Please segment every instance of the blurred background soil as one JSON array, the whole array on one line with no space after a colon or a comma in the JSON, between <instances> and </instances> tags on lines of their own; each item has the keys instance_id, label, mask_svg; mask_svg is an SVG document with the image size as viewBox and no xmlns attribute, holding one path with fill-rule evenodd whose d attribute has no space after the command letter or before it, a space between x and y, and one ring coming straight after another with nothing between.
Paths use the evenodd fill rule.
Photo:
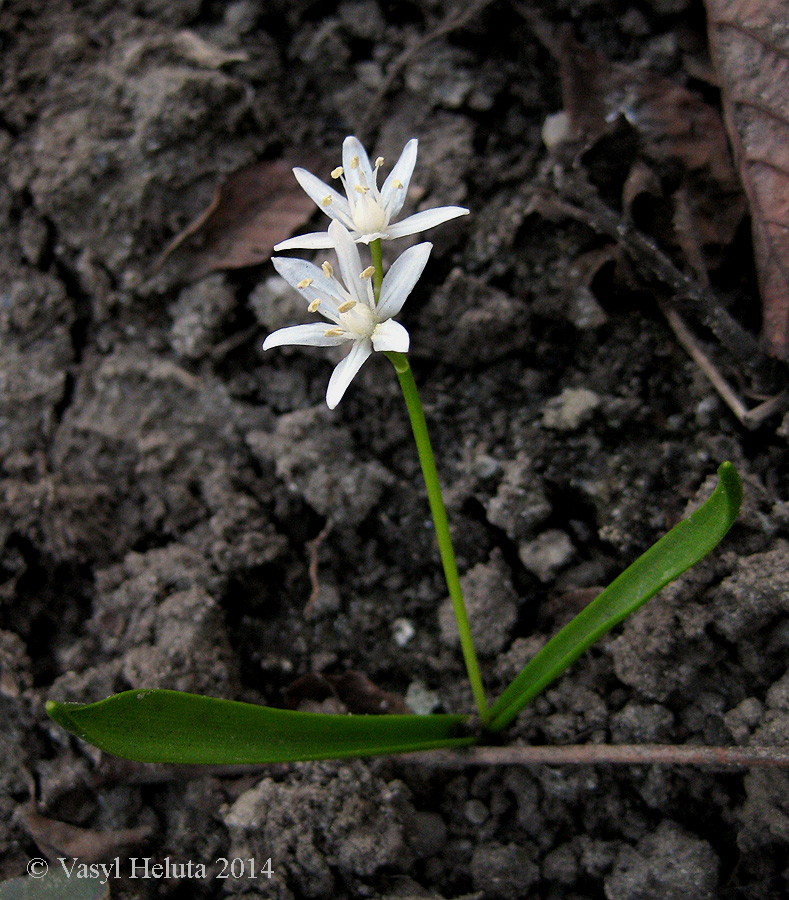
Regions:
<instances>
[{"instance_id":1,"label":"blurred background soil","mask_svg":"<svg viewBox=\"0 0 789 900\"><path fill-rule=\"evenodd\" d=\"M396 759L281 765L229 776L154 769L109 759L58 730L43 713L45 699L92 701L131 687L162 687L283 706L302 675L359 672L417 712L472 710L404 404L387 360L370 359L334 413L323 403L333 350L261 350L267 332L307 319L302 303L265 262L275 241L327 223L300 195L289 166L305 165L326 181L347 134L359 134L389 170L409 137L420 139L408 210L460 203L472 214L428 233L434 255L402 314L435 448L487 686L497 694L554 631L711 490L719 462L734 462L747 487L742 516L721 548L588 653L516 721L507 742L785 744L789 739L789 429L779 413L745 428L678 342L663 312L675 300L704 350L751 406L781 390L783 369L759 351L760 311L745 200L727 151L701 4L692 0L560 0L550 3L349 0L342 2L6 0L0 9L0 577L0 877L19 877L31 855L172 859L212 865L218 857L272 859L273 879L112 881L110 896L206 900L232 894L278 898L383 897L604 900L785 897L789 875L789 775L663 767L469 768L447 771ZM224 187L220 216L191 230L163 262L160 256ZM671 270L703 285L707 302L679 304ZM313 708L345 712L349 701L329 688L304 700ZM720 310L733 330L721 341ZM640 252L626 230L648 238Z\"/></svg>"}]
</instances>

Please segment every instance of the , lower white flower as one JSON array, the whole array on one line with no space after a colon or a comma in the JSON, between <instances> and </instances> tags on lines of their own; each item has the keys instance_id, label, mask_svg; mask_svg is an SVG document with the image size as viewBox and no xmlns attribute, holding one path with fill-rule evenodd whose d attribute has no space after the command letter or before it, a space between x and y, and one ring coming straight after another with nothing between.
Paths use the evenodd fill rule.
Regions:
<instances>
[{"instance_id":1,"label":", lower white flower","mask_svg":"<svg viewBox=\"0 0 789 900\"><path fill-rule=\"evenodd\" d=\"M384 160L380 156L373 167L363 146L356 137L349 136L343 142L342 165L331 172L332 177L341 180L346 193L345 197L303 168L294 168L294 175L303 189L327 215L347 228L356 242L368 244L375 239L391 239L418 233L469 212L466 208L454 206L440 207L419 212L398 222L393 222L402 209L417 157L417 139L409 140L392 170L379 191L377 184L378 171ZM274 246L276 252L289 249L316 249L332 247L327 231L296 236Z\"/></svg>"},{"instance_id":2,"label":", lower white flower","mask_svg":"<svg viewBox=\"0 0 789 900\"><path fill-rule=\"evenodd\" d=\"M372 267L363 270L357 246L347 229L336 220L330 224L328 234L337 253L342 284L328 262L319 267L305 260L275 256L272 261L278 273L308 300L308 311L319 313L331 323L330 327L323 323L292 326L277 330L267 337L263 345L264 351L282 345L329 346L351 343L350 352L335 368L328 385L326 401L331 410L336 407L353 378L373 351L407 352L410 340L407 330L392 318L399 312L423 271L432 248L429 242L421 243L406 250L392 265L383 279L379 300L376 305L372 282Z\"/></svg>"}]
</instances>

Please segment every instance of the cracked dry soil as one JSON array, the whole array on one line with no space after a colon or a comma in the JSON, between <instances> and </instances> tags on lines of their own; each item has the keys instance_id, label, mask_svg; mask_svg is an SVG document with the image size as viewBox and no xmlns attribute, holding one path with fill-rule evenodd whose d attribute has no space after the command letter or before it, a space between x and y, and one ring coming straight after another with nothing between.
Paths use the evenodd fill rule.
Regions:
<instances>
[{"instance_id":1,"label":"cracked dry soil","mask_svg":"<svg viewBox=\"0 0 789 900\"><path fill-rule=\"evenodd\" d=\"M545 118L562 107L556 64L516 3L490 2L453 29L439 27L458 9L440 0L322 2L15 0L0 5L0 210L0 627L0 878L18 877L34 854L209 863L206 879L112 880L112 898L447 898L601 900L772 899L786 895L789 876L789 774L657 767L433 769L396 759L285 765L232 774L166 771L109 760L59 731L44 715L45 699L95 700L128 687L165 687L281 706L298 676L358 671L418 709L471 710L407 420L396 381L383 359L369 361L334 414L323 403L331 352L290 350L261 354L266 332L304 319L299 299L283 292L268 264L214 274L194 282L153 264L164 246L207 205L217 185L238 168L308 148L333 160L343 137L369 127L368 144L391 161L410 136L421 140L411 206L464 203L473 215L432 232L434 258L400 318L411 332L413 365L426 407L487 685L498 692L550 634L711 488L717 463L729 458L744 476L747 497L741 518L721 548L586 655L516 721L507 741L785 744L789 738L789 542L787 429L775 418L749 433L738 424L675 340L656 304L666 287L637 274L619 247L582 223L535 208L533 191L563 165L586 170L612 206L625 178L617 144L570 162L551 158L540 137ZM553 27L570 22L579 41L617 60L657 70L716 102L685 61L704 58L703 10L691 0L564 0L531 8ZM759 329L749 238L745 226L709 269L712 290L747 330ZM272 858L272 880L219 879L214 859ZM372 103L402 50L436 28L436 38L405 60L381 104Z\"/></svg>"}]
</instances>

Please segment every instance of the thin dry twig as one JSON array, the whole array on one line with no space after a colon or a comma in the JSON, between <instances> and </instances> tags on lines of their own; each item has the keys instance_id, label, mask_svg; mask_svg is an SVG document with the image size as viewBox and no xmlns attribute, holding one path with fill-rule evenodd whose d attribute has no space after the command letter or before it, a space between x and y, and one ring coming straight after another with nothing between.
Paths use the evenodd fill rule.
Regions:
<instances>
[{"instance_id":1,"label":"thin dry twig","mask_svg":"<svg viewBox=\"0 0 789 900\"><path fill-rule=\"evenodd\" d=\"M749 412L745 405L722 375L718 369L701 348L679 313L669 303L661 303L660 307L678 341L709 380L719 395L742 424L749 424Z\"/></svg>"},{"instance_id":2,"label":"thin dry twig","mask_svg":"<svg viewBox=\"0 0 789 900\"><path fill-rule=\"evenodd\" d=\"M771 363L754 337L742 328L709 291L696 279L680 271L666 254L649 238L595 196L592 188L568 178L556 186L560 195L546 198L549 204L558 210L619 242L634 262L658 278L675 293L675 301L684 305L700 317L726 348L749 370L769 371Z\"/></svg>"},{"instance_id":3,"label":"thin dry twig","mask_svg":"<svg viewBox=\"0 0 789 900\"><path fill-rule=\"evenodd\" d=\"M636 263L657 277L675 292L675 302L683 303L704 322L733 356L753 374L768 372L773 368L773 363L762 350L755 338L742 328L718 302L707 285L677 269L669 257L649 238L595 196L589 187L568 181L561 185L570 200L552 194L545 199L551 207L616 240ZM664 309L668 321L679 341L710 380L716 390L742 424L751 429L758 427L769 417L785 409L789 398L785 390L749 410L701 349L675 309L672 316Z\"/></svg>"},{"instance_id":4,"label":"thin dry twig","mask_svg":"<svg viewBox=\"0 0 789 900\"><path fill-rule=\"evenodd\" d=\"M531 207L550 215L558 213L572 218L617 241L638 266L664 283L674 292L674 302L683 305L706 325L743 367L749 370L754 377L761 377L774 370L774 365L753 337L720 305L709 286L700 280L680 271L666 254L648 237L636 229L630 221L605 205L596 195L593 188L577 177L559 177L556 190L540 186L534 190ZM789 399L789 391L783 390L750 410L703 351L673 306L665 304L661 307L678 340L709 379L713 386L741 423L749 429L757 428L771 416L786 409Z\"/></svg>"},{"instance_id":5,"label":"thin dry twig","mask_svg":"<svg viewBox=\"0 0 789 900\"><path fill-rule=\"evenodd\" d=\"M789 391L784 390L780 393L763 401L759 405L748 411L746 425L750 423L755 427L759 426L766 420L777 413L783 412L789 405Z\"/></svg>"},{"instance_id":6,"label":"thin dry twig","mask_svg":"<svg viewBox=\"0 0 789 900\"><path fill-rule=\"evenodd\" d=\"M559 195L544 188L535 191L535 209L540 207L540 194L546 207L583 223L599 233L608 235L621 245L636 264L658 278L674 291L674 301L685 306L704 322L732 355L755 377L771 372L774 366L757 342L718 302L710 290L696 279L680 271L652 240L593 195L593 189L572 183L568 179L559 186ZM712 363L702 364L700 352L692 336L684 343L675 329L675 333L744 426L755 429L771 416L785 409L789 398L787 391L782 391L749 411L719 374L714 375ZM684 338L691 333L685 329Z\"/></svg>"},{"instance_id":7,"label":"thin dry twig","mask_svg":"<svg viewBox=\"0 0 789 900\"><path fill-rule=\"evenodd\" d=\"M753 427L749 411L743 401L724 377L720 370L703 350L684 320L671 303L659 301L659 306L678 341L710 382L715 390L740 422L748 427ZM711 288L702 252L693 223L687 192L681 189L675 193L677 223L676 234L681 244L685 256L692 268L699 283L706 291Z\"/></svg>"},{"instance_id":8,"label":"thin dry twig","mask_svg":"<svg viewBox=\"0 0 789 900\"><path fill-rule=\"evenodd\" d=\"M308 572L312 589L310 596L304 608L304 614L305 618L309 618L320 594L320 584L318 576L318 552L322 544L331 531L331 523L329 521L315 538L306 544L309 560Z\"/></svg>"},{"instance_id":9,"label":"thin dry twig","mask_svg":"<svg viewBox=\"0 0 789 900\"><path fill-rule=\"evenodd\" d=\"M484 766L513 765L523 766L546 765L595 765L602 764L625 765L692 765L706 767L758 768L763 767L789 767L789 747L725 747L682 745L622 745L589 744L585 745L545 746L476 747L460 750L438 750L404 755L403 760L444 768L462 768L475 765Z\"/></svg>"},{"instance_id":10,"label":"thin dry twig","mask_svg":"<svg viewBox=\"0 0 789 900\"><path fill-rule=\"evenodd\" d=\"M657 277L674 291L675 301L700 318L746 369L763 377L775 369L771 361L755 339L734 320L717 300L710 285L693 219L689 196L684 188L675 193L678 238L688 261L695 271L695 277L679 270L651 239L637 230L629 219L606 206L582 174L558 172L555 177L557 197L549 190L548 204L594 229L615 239L641 268ZM678 338L743 425L753 429L774 413L786 408L785 391L750 410L700 349L689 329L676 318L668 320ZM524 18L533 34L559 64L563 57L561 39L553 28L527 3L514 2L514 10Z\"/></svg>"},{"instance_id":11,"label":"thin dry twig","mask_svg":"<svg viewBox=\"0 0 789 900\"><path fill-rule=\"evenodd\" d=\"M670 304L660 303L661 308L677 339L708 379L729 408L743 425L750 429L757 428L769 417L785 409L789 400L789 393L784 391L762 402L752 409L748 409L714 364L704 352L678 312Z\"/></svg>"},{"instance_id":12,"label":"thin dry twig","mask_svg":"<svg viewBox=\"0 0 789 900\"><path fill-rule=\"evenodd\" d=\"M688 765L723 769L789 768L789 747L752 746L748 747L722 747L687 745L624 745L587 744L583 745L558 745L478 747L413 752L390 757L407 763L445 769L459 769L474 766L651 765ZM184 781L205 777L240 778L271 771L273 767L287 767L292 764L260 764L197 766L157 764L141 764L113 759L96 782L96 787L120 781L137 784L159 784Z\"/></svg>"}]
</instances>

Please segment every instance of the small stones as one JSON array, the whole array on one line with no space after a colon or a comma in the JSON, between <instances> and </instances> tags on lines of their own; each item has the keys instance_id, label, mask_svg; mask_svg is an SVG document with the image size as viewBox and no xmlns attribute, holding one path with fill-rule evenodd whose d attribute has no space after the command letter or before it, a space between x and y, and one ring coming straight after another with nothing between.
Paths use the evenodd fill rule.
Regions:
<instances>
[{"instance_id":1,"label":"small stones","mask_svg":"<svg viewBox=\"0 0 789 900\"><path fill-rule=\"evenodd\" d=\"M406 705L417 715L427 715L436 711L439 707L441 702L437 693L427 688L422 681L415 679L409 686L406 693L405 698Z\"/></svg>"},{"instance_id":2,"label":"small stones","mask_svg":"<svg viewBox=\"0 0 789 900\"><path fill-rule=\"evenodd\" d=\"M402 617L394 620L391 627L393 639L396 645L401 648L406 646L412 639L416 633L416 631L411 621Z\"/></svg>"},{"instance_id":3,"label":"small stones","mask_svg":"<svg viewBox=\"0 0 789 900\"><path fill-rule=\"evenodd\" d=\"M552 152L562 144L570 142L573 137L569 114L565 110L549 115L545 118L541 132L543 142L548 150Z\"/></svg>"},{"instance_id":4,"label":"small stones","mask_svg":"<svg viewBox=\"0 0 789 900\"><path fill-rule=\"evenodd\" d=\"M208 355L215 344L222 325L232 311L236 304L233 292L222 275L213 275L183 290L171 310L173 321L170 331L169 340L174 352L182 359L192 361L198 360Z\"/></svg>"},{"instance_id":5,"label":"small stones","mask_svg":"<svg viewBox=\"0 0 789 900\"><path fill-rule=\"evenodd\" d=\"M528 327L528 310L523 302L456 268L451 272L446 281L432 296L420 314L419 326L427 332L431 332L431 356L437 355L446 361L468 369L479 363L489 363L515 350L524 349L532 339ZM419 347L415 345L414 351L419 353Z\"/></svg>"},{"instance_id":6,"label":"small stones","mask_svg":"<svg viewBox=\"0 0 789 900\"><path fill-rule=\"evenodd\" d=\"M608 900L645 900L652 897L659 897L663 900L712 900L717 894L719 860L709 843L688 833L667 819L661 823L653 834L649 834L635 847L625 847L621 852L612 872L605 880L605 894Z\"/></svg>"},{"instance_id":7,"label":"small stones","mask_svg":"<svg viewBox=\"0 0 789 900\"><path fill-rule=\"evenodd\" d=\"M599 396L594 392L586 388L565 388L559 396L551 399L544 407L542 422L544 427L560 431L576 431L589 421L599 406L601 401Z\"/></svg>"},{"instance_id":8,"label":"small stones","mask_svg":"<svg viewBox=\"0 0 789 900\"><path fill-rule=\"evenodd\" d=\"M539 870L526 849L516 844L503 844L492 842L478 847L474 850L472 861L473 882L475 890L480 890L488 900L514 900L527 896L528 888L539 880Z\"/></svg>"},{"instance_id":9,"label":"small stones","mask_svg":"<svg viewBox=\"0 0 789 900\"><path fill-rule=\"evenodd\" d=\"M561 569L567 565L575 554L575 550L569 536L563 531L556 529L549 529L538 536L535 540L521 544L518 549L519 558L525 567L544 583L551 581Z\"/></svg>"},{"instance_id":10,"label":"small stones","mask_svg":"<svg viewBox=\"0 0 789 900\"><path fill-rule=\"evenodd\" d=\"M510 630L516 622L518 598L512 586L506 566L499 550L494 550L488 562L478 564L461 577L461 584L477 650L482 655L496 655L507 645ZM458 631L450 598L446 598L439 611L439 624L442 641L450 647L459 644Z\"/></svg>"},{"instance_id":11,"label":"small stones","mask_svg":"<svg viewBox=\"0 0 789 900\"><path fill-rule=\"evenodd\" d=\"M471 824L475 826L480 826L487 820L490 814L486 805L480 799L470 799L464 804L463 812L465 819Z\"/></svg>"},{"instance_id":12,"label":"small stones","mask_svg":"<svg viewBox=\"0 0 789 900\"><path fill-rule=\"evenodd\" d=\"M756 697L749 697L742 701L733 709L724 715L725 726L735 742L740 745L747 743L756 727L760 722L764 714L764 706Z\"/></svg>"},{"instance_id":13,"label":"small stones","mask_svg":"<svg viewBox=\"0 0 789 900\"><path fill-rule=\"evenodd\" d=\"M486 502L485 507L488 521L493 525L503 530L511 540L520 542L533 537L534 529L547 520L551 512L551 505L546 495L542 481L534 471L533 460L522 451L515 459L502 464L504 474L495 495Z\"/></svg>"},{"instance_id":14,"label":"small stones","mask_svg":"<svg viewBox=\"0 0 789 900\"><path fill-rule=\"evenodd\" d=\"M626 704L623 709L613 716L611 726L612 739L614 743L658 743L670 740L674 719L673 715L670 710L659 704L641 704L631 701Z\"/></svg>"},{"instance_id":15,"label":"small stones","mask_svg":"<svg viewBox=\"0 0 789 900\"><path fill-rule=\"evenodd\" d=\"M408 823L408 830L406 836L410 846L418 858L425 859L438 855L444 848L447 838L447 828L442 818L436 813L425 811L416 811Z\"/></svg>"}]
</instances>

